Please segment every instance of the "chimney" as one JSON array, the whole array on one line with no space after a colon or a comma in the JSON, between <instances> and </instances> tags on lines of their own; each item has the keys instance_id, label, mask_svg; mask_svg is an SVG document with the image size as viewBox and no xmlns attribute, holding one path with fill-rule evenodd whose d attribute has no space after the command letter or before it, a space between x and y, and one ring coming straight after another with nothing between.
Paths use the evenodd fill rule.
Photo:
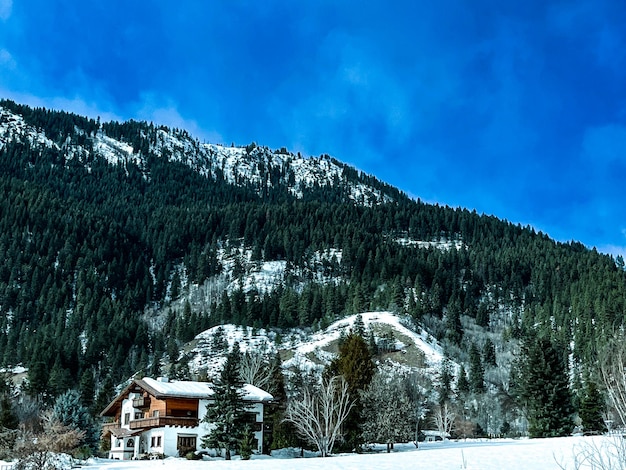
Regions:
<instances>
[{"instance_id":1,"label":"chimney","mask_svg":"<svg viewBox=\"0 0 626 470\"><path fill-rule=\"evenodd\" d=\"M170 380L166 377L158 377L157 380L159 382L168 383L169 381Z\"/></svg>"}]
</instances>

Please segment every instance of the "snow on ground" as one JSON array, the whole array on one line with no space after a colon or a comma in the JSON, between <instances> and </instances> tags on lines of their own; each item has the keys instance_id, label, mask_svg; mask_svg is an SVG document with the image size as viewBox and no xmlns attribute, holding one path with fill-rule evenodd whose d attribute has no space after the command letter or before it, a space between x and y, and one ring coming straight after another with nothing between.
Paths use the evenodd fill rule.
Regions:
<instances>
[{"instance_id":1,"label":"snow on ground","mask_svg":"<svg viewBox=\"0 0 626 470\"><path fill-rule=\"evenodd\" d=\"M280 283L284 277L287 266L287 261L266 261L261 263L257 271L251 272L244 280L243 288L244 292L247 292L254 288L261 294L268 293Z\"/></svg>"},{"instance_id":2,"label":"snow on ground","mask_svg":"<svg viewBox=\"0 0 626 470\"><path fill-rule=\"evenodd\" d=\"M357 315L352 315L335 322L322 331L314 334L309 340L297 345L293 348L294 356L283 364L287 368L293 365L309 368L314 368L315 364L306 356L313 353L321 359L325 359L323 348L327 347L331 342L338 340L343 332L348 332L355 322ZM367 312L361 314L365 327L375 324L385 324L391 326L400 333L412 339L416 347L423 352L430 367L437 367L443 359L443 353L440 347L434 342L429 342L424 334L417 334L403 325L398 316L390 312Z\"/></svg>"},{"instance_id":3,"label":"snow on ground","mask_svg":"<svg viewBox=\"0 0 626 470\"><path fill-rule=\"evenodd\" d=\"M213 460L209 463L205 461L189 461L177 458L169 458L162 461L133 461L119 462L104 460L92 460L84 468L98 470L146 470L150 469L177 470L205 470L208 464L212 469L285 470L400 470L417 468L443 470L542 470L575 469L575 457L583 448L599 444L604 437L565 437L567 438L473 441L422 443L417 450L412 444L396 445L396 451L389 453L348 454L327 458L310 458L300 459L286 458L263 456L253 456L252 461L231 460L233 461ZM592 469L590 465L580 465L580 469Z\"/></svg>"},{"instance_id":4,"label":"snow on ground","mask_svg":"<svg viewBox=\"0 0 626 470\"><path fill-rule=\"evenodd\" d=\"M251 327L246 327L229 324L225 324L211 328L202 332L195 337L197 342L195 347L191 351L192 358L188 363L191 371L196 372L205 369L211 374L216 372L222 367L225 360L225 351L214 352L212 346L213 338L221 328L228 351L232 348L235 342L239 343L241 352L254 351L262 353L271 353L275 351L275 347L272 340L272 334L263 329L255 330Z\"/></svg>"},{"instance_id":5,"label":"snow on ground","mask_svg":"<svg viewBox=\"0 0 626 470\"><path fill-rule=\"evenodd\" d=\"M387 324L394 327L398 332L412 339L417 347L425 354L427 361L430 366L437 366L443 361L444 357L442 349L435 341L429 343L427 334L418 334L403 325L398 316L390 312L370 312L361 314L366 327L373 323L380 323Z\"/></svg>"},{"instance_id":6,"label":"snow on ground","mask_svg":"<svg viewBox=\"0 0 626 470\"><path fill-rule=\"evenodd\" d=\"M407 237L403 237L395 239L397 243L403 246L412 246L420 248L429 248L433 247L442 251L448 251L453 248L457 250L460 250L466 246L461 240L448 240L443 238L437 241L424 241L411 239Z\"/></svg>"},{"instance_id":7,"label":"snow on ground","mask_svg":"<svg viewBox=\"0 0 626 470\"><path fill-rule=\"evenodd\" d=\"M15 136L21 139L25 138L32 144L41 144L51 148L59 148L54 142L47 138L45 134L36 130L25 122L22 116L14 114L0 106L0 149Z\"/></svg>"}]
</instances>

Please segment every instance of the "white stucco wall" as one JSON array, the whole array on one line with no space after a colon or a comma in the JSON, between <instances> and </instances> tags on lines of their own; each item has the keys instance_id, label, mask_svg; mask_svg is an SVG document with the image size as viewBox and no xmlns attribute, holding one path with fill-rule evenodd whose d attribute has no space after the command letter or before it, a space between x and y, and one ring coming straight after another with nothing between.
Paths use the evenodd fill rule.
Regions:
<instances>
[{"instance_id":1,"label":"white stucco wall","mask_svg":"<svg viewBox=\"0 0 626 470\"><path fill-rule=\"evenodd\" d=\"M128 438L120 439L122 446L116 446L118 439L111 435L111 458L120 459L129 459L143 453L163 454L167 456L178 456L178 436L196 437L196 450L201 450L202 438L210 432L212 425L201 421L206 414L209 400L200 399L198 406L198 412L199 422L198 426L192 427L168 426L146 430L139 436L133 436L134 446L130 448L126 446ZM132 407L132 401L136 394L130 394L129 398L122 400L120 423L121 428L130 429L130 421L135 420L135 413L140 411ZM249 411L255 414L255 421L259 423L263 422L263 403L254 403L249 407ZM253 433L258 443L257 453L262 451L263 434L262 430ZM129 423L124 423L126 413L131 417ZM160 445L158 440L160 436Z\"/></svg>"}]
</instances>

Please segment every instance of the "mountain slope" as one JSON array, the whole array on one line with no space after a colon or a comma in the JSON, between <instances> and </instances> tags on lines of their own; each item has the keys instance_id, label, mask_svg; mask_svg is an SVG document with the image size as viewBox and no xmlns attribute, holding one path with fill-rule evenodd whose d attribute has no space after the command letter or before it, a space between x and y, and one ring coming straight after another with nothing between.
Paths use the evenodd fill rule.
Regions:
<instances>
[{"instance_id":1,"label":"mountain slope","mask_svg":"<svg viewBox=\"0 0 626 470\"><path fill-rule=\"evenodd\" d=\"M512 341L536 329L548 331L564 344L574 344L574 361L592 364L597 345L623 320L626 307L626 276L611 258L574 243L557 243L535 230L464 210L425 204L328 156L307 158L258 146L228 147L198 142L185 131L135 121L102 123L72 114L31 108L2 100L0 108L0 278L0 363L35 367L53 395L85 373L122 378L142 369L157 374L160 358L208 328L223 323L242 324L257 328L324 328L345 315L374 310L392 310L409 316L429 330L450 351L468 351L472 342L481 340L474 329Z\"/></svg>"}]
</instances>

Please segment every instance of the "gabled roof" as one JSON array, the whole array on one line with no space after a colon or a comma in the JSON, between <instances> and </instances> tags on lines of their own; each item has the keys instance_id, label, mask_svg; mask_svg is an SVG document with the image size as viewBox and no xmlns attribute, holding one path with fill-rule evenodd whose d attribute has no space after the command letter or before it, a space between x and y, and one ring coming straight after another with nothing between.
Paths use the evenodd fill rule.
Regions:
<instances>
[{"instance_id":1,"label":"gabled roof","mask_svg":"<svg viewBox=\"0 0 626 470\"><path fill-rule=\"evenodd\" d=\"M145 391L152 396L158 399L176 398L197 399L210 399L214 392L210 383L206 382L182 381L169 381L157 380L147 377L146 378L133 380L100 414L102 416L110 416L114 414L114 410L121 406L123 400L130 392L140 392ZM243 388L244 395L243 399L251 402L267 402L273 400L273 396L267 392L259 388L249 384L245 384Z\"/></svg>"},{"instance_id":2,"label":"gabled roof","mask_svg":"<svg viewBox=\"0 0 626 470\"><path fill-rule=\"evenodd\" d=\"M144 430L145 429L129 430L124 428L118 427L119 428L114 428L109 431L117 438L122 438L135 436L141 434Z\"/></svg>"}]
</instances>

